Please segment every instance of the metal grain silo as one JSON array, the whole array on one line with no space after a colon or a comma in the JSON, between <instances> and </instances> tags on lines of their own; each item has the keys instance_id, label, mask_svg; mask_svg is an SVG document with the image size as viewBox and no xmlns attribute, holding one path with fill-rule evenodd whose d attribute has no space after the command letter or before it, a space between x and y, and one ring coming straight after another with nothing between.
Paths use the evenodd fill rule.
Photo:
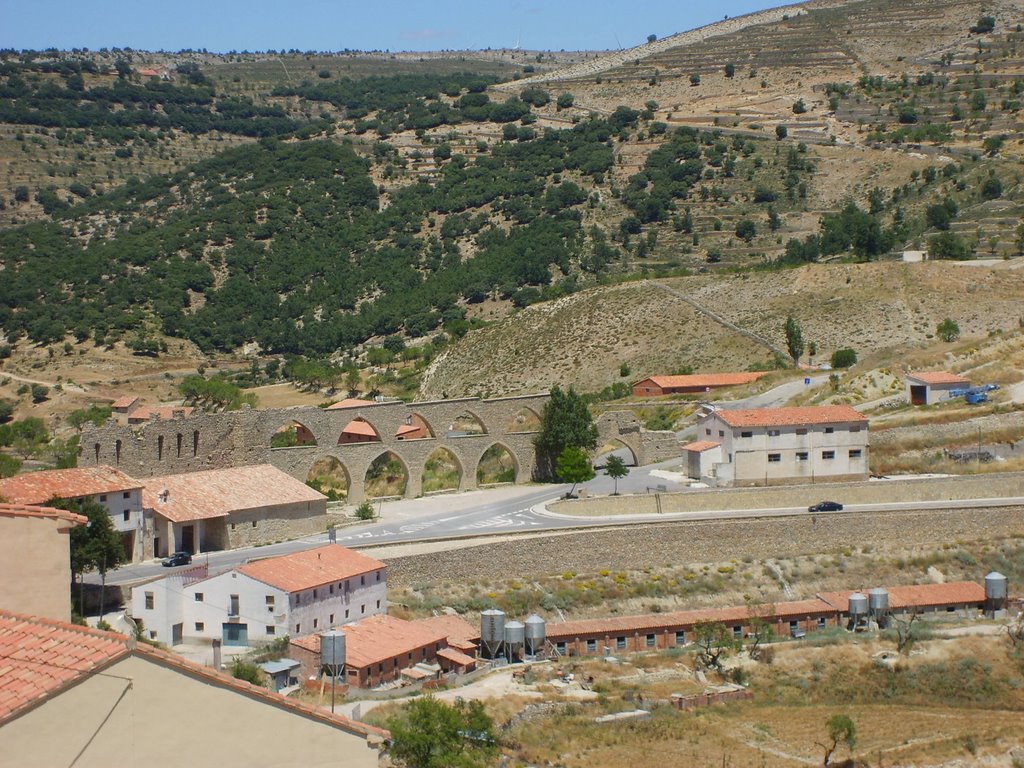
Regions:
<instances>
[{"instance_id":1,"label":"metal grain silo","mask_svg":"<svg viewBox=\"0 0 1024 768\"><path fill-rule=\"evenodd\" d=\"M992 613L1005 608L1008 592L1008 581L1007 577L1000 573L994 571L985 576L985 593L986 603L985 608L986 612Z\"/></svg>"},{"instance_id":2,"label":"metal grain silo","mask_svg":"<svg viewBox=\"0 0 1024 768\"><path fill-rule=\"evenodd\" d=\"M525 621L526 652L531 655L536 655L542 652L544 648L546 639L546 623L544 619L536 614L532 614Z\"/></svg>"},{"instance_id":3,"label":"metal grain silo","mask_svg":"<svg viewBox=\"0 0 1024 768\"><path fill-rule=\"evenodd\" d=\"M508 621L504 627L504 633L505 651L507 658L511 661L517 659L521 659L525 648L525 625L517 621Z\"/></svg>"},{"instance_id":4,"label":"metal grain silo","mask_svg":"<svg viewBox=\"0 0 1024 768\"><path fill-rule=\"evenodd\" d=\"M336 677L341 676L346 659L346 639L343 632L335 630L322 633L320 644L320 666L329 676Z\"/></svg>"},{"instance_id":5,"label":"metal grain silo","mask_svg":"<svg viewBox=\"0 0 1024 768\"><path fill-rule=\"evenodd\" d=\"M505 621L506 615L502 610L490 609L481 612L481 647L486 658L495 658L499 656L505 639Z\"/></svg>"}]
</instances>

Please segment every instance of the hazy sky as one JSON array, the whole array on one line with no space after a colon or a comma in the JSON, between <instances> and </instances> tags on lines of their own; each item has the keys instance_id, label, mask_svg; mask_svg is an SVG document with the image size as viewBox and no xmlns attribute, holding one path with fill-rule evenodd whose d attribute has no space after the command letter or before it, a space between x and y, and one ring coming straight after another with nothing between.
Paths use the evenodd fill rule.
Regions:
<instances>
[{"instance_id":1,"label":"hazy sky","mask_svg":"<svg viewBox=\"0 0 1024 768\"><path fill-rule=\"evenodd\" d=\"M782 0L597 0L500 0L274 0L172 0L164 2L111 0L0 0L0 47L22 49L127 47L149 50L207 49L211 51L284 49L315 50L425 50L498 48L519 45L523 48L553 50L611 49L641 44L650 33L662 37L724 18L783 4Z\"/></svg>"}]
</instances>

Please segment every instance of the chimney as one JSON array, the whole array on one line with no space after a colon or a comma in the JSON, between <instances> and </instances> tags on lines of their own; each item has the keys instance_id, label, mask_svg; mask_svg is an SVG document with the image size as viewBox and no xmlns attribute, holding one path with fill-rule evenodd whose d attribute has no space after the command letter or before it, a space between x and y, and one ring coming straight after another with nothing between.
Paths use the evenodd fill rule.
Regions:
<instances>
[{"instance_id":1,"label":"chimney","mask_svg":"<svg viewBox=\"0 0 1024 768\"><path fill-rule=\"evenodd\" d=\"M222 640L218 638L212 639L213 655L213 668L217 671L221 671L222 664L221 651Z\"/></svg>"}]
</instances>

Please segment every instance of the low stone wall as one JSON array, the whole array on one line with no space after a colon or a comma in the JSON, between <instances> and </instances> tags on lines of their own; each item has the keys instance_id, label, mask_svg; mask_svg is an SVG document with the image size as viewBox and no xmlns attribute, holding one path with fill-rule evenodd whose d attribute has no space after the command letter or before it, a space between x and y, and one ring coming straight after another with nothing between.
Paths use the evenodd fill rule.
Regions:
<instances>
[{"instance_id":1,"label":"low stone wall","mask_svg":"<svg viewBox=\"0 0 1024 768\"><path fill-rule=\"evenodd\" d=\"M408 586L417 581L438 579L468 581L558 574L569 570L583 574L602 570L631 570L688 563L717 562L749 556L756 559L789 557L866 546L884 549L894 546L929 549L960 540L972 541L1024 535L1024 507L998 507L992 508L843 513L814 516L804 515L755 519L690 521L636 526L542 536L522 536L485 545L390 559L384 551L377 554L388 563L389 586Z\"/></svg>"},{"instance_id":2,"label":"low stone wall","mask_svg":"<svg viewBox=\"0 0 1024 768\"><path fill-rule=\"evenodd\" d=\"M975 498L1000 498L1024 495L1024 473L999 473L945 478L929 478L771 487L691 490L678 493L593 498L559 501L548 505L549 510L556 513L586 517L638 514L677 513L708 511L805 507L826 499L838 501L845 504L893 503L920 501L954 501Z\"/></svg>"},{"instance_id":3,"label":"low stone wall","mask_svg":"<svg viewBox=\"0 0 1024 768\"><path fill-rule=\"evenodd\" d=\"M326 514L325 501L303 502L244 511L230 515L227 524L228 549L259 545L298 538L324 532L335 518Z\"/></svg>"}]
</instances>

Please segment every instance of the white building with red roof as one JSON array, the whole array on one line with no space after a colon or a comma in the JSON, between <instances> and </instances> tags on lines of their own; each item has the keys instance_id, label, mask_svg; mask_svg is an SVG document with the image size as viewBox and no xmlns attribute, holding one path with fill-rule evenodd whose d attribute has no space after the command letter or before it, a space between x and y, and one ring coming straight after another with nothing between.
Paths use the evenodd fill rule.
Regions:
<instances>
[{"instance_id":1,"label":"white building with red roof","mask_svg":"<svg viewBox=\"0 0 1024 768\"><path fill-rule=\"evenodd\" d=\"M73 500L92 499L107 510L114 528L120 534L127 558L134 563L149 555L145 546L145 523L142 505L142 483L111 466L100 466L26 472L0 481L0 497L10 503L26 505L40 505L56 500Z\"/></svg>"},{"instance_id":2,"label":"white building with red roof","mask_svg":"<svg viewBox=\"0 0 1024 768\"><path fill-rule=\"evenodd\" d=\"M139 748L167 763L206 768L242 765L255 768L300 765L309 767L374 768L379 765L379 747L390 735L384 731L297 701L120 635L0 610L0 763L26 768L74 765L80 768L106 768L136 761Z\"/></svg>"},{"instance_id":3,"label":"white building with red roof","mask_svg":"<svg viewBox=\"0 0 1024 768\"><path fill-rule=\"evenodd\" d=\"M821 406L754 409L716 409L701 419L698 425L698 439L689 449L711 457L700 462L701 466L713 465L708 477L719 485L748 486L862 480L868 477L868 420L849 405Z\"/></svg>"},{"instance_id":4,"label":"white building with red roof","mask_svg":"<svg viewBox=\"0 0 1024 768\"><path fill-rule=\"evenodd\" d=\"M913 405L927 405L949 398L951 390L968 388L972 385L967 378L956 374L944 371L923 371L905 375L905 379L907 399Z\"/></svg>"},{"instance_id":5,"label":"white building with red roof","mask_svg":"<svg viewBox=\"0 0 1024 768\"><path fill-rule=\"evenodd\" d=\"M204 567L189 569L134 587L132 591L132 617L141 620L148 638L172 645L188 640L221 640L226 645L257 645L282 637L318 632L387 612L386 566L380 561L336 544L329 544L300 552L258 560L214 576L207 576Z\"/></svg>"}]
</instances>

